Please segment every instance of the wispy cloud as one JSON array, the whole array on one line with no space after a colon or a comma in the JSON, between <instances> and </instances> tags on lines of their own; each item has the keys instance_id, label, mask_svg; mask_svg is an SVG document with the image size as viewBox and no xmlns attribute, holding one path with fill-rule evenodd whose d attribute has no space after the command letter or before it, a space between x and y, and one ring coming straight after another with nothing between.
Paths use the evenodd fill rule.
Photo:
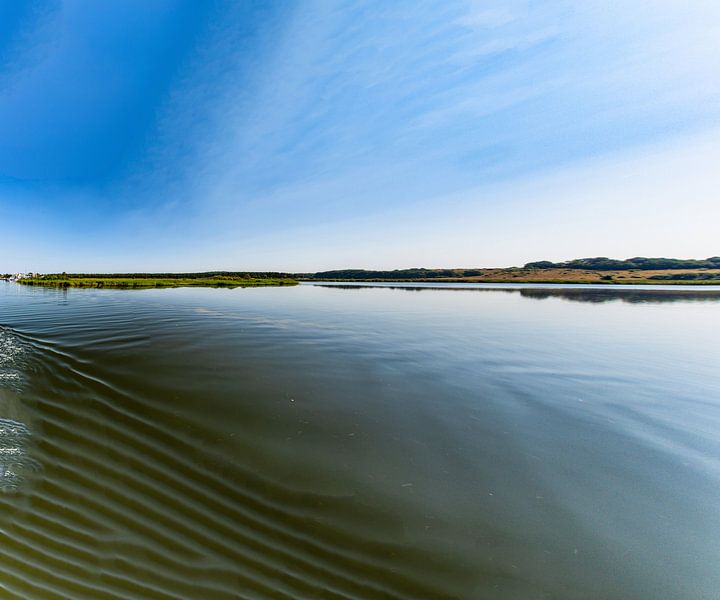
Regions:
<instances>
[{"instance_id":1,"label":"wispy cloud","mask_svg":"<svg viewBox=\"0 0 720 600\"><path fill-rule=\"evenodd\" d=\"M656 3L638 3L631 9L599 3L500 3L464 4L450 3L395 4L391 9L384 3L343 4L307 3L285 26L271 32L278 36L275 49L264 54L256 73L230 70L219 92L209 129L190 140L203 148L185 174L195 180L198 202L226 204L313 179L336 179L339 172L358 170L358 166L414 163L424 167L434 160L434 176L466 176L476 179L571 160L577 155L610 151L685 127L718 117L710 102L720 90L719 78L711 76L718 39L707 33L698 43L698 30L704 30L711 15L698 12L690 18L668 4L666 17L658 20ZM472 156L487 145L504 146L508 154L504 171L493 164L489 174ZM716 15L719 11L707 4L702 10ZM474 173L463 173L469 163ZM207 181L196 180L199 172Z\"/></svg>"}]
</instances>

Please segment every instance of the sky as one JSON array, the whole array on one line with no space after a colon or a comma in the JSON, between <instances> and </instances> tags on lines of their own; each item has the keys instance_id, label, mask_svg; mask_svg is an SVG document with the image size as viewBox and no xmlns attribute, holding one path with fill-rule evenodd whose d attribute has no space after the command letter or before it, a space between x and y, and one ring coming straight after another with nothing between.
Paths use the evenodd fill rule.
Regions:
<instances>
[{"instance_id":1,"label":"sky","mask_svg":"<svg viewBox=\"0 0 720 600\"><path fill-rule=\"evenodd\" d=\"M661 256L703 258L720 254L720 4L715 0L515 0L363 1L29 0L0 3L0 271L90 272L237 270L313 271L340 268L485 267L592 256Z\"/></svg>"}]
</instances>

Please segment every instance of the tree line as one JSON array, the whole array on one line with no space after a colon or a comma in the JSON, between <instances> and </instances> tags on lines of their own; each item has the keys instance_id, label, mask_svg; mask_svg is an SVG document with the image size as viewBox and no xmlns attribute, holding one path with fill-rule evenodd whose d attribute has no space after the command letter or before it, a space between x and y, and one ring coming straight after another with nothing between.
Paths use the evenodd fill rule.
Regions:
<instances>
[{"instance_id":1,"label":"tree line","mask_svg":"<svg viewBox=\"0 0 720 600\"><path fill-rule=\"evenodd\" d=\"M481 275L485 272L481 269L439 269L412 268L408 269L388 270L374 270L354 269L336 270L304 274L298 277L311 279L365 280L379 279L384 280L405 280L439 278L468 277Z\"/></svg>"}]
</instances>

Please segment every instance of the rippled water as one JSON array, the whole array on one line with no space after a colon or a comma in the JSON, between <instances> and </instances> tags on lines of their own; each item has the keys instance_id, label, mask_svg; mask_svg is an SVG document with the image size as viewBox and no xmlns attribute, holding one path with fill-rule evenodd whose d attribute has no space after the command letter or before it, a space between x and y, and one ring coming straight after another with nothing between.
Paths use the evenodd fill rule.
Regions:
<instances>
[{"instance_id":1,"label":"rippled water","mask_svg":"<svg viewBox=\"0 0 720 600\"><path fill-rule=\"evenodd\" d=\"M466 287L305 285L276 289L45 290L0 283L0 594L1 598L96 599L322 598L327 599L712 599L720 597L720 295L711 289Z\"/></svg>"}]
</instances>

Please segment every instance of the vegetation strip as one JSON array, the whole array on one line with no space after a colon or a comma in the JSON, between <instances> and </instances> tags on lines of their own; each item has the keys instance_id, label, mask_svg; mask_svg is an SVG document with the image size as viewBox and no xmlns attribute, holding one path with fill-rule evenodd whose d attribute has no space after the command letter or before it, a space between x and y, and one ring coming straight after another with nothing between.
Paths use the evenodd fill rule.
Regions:
<instances>
[{"instance_id":1,"label":"vegetation strip","mask_svg":"<svg viewBox=\"0 0 720 600\"><path fill-rule=\"evenodd\" d=\"M190 287L224 287L228 288L245 287L297 285L297 280L289 277L255 277L243 275L239 276L214 276L210 277L172 276L153 277L149 276L140 277L123 275L118 277L108 276L99 277L87 276L78 277L70 275L44 275L17 279L18 283L26 285L67 288L113 288L134 289Z\"/></svg>"}]
</instances>

